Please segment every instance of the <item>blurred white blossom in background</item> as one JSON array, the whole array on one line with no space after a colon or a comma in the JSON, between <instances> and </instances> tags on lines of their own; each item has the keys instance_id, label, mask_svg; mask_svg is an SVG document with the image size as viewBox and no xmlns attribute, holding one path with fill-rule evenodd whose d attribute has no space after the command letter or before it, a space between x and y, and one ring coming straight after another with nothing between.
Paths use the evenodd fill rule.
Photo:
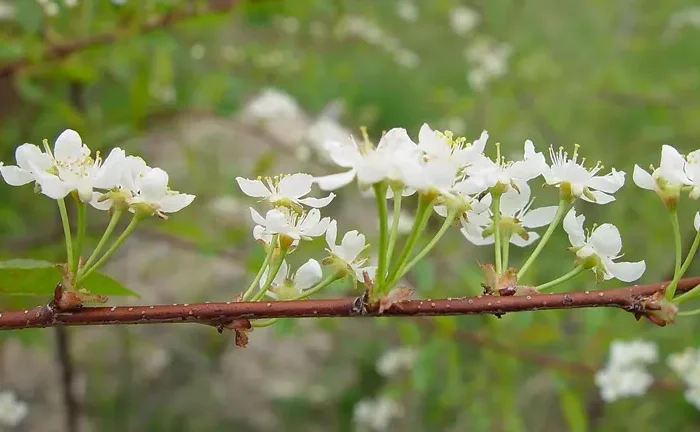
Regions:
<instances>
[{"instance_id":1,"label":"blurred white blossom in background","mask_svg":"<svg viewBox=\"0 0 700 432\"><path fill-rule=\"evenodd\" d=\"M681 29L685 27L692 27L696 28L700 27L700 6L691 6L680 10L674 13L669 19L669 27L675 30Z\"/></svg>"},{"instance_id":2,"label":"blurred white blossom in background","mask_svg":"<svg viewBox=\"0 0 700 432\"><path fill-rule=\"evenodd\" d=\"M612 402L621 398L644 395L653 382L653 378L646 369L647 365L658 361L658 352L656 344L649 341L636 340L632 341L614 341L611 345L609 358L605 368L597 372L595 378L596 384L600 389L602 399L606 402Z\"/></svg>"},{"instance_id":3,"label":"blurred white blossom in background","mask_svg":"<svg viewBox=\"0 0 700 432\"><path fill-rule=\"evenodd\" d=\"M419 9L413 1L407 0L399 0L396 5L396 12L399 17L405 21L410 22L415 22L419 17Z\"/></svg>"},{"instance_id":4,"label":"blurred white blossom in background","mask_svg":"<svg viewBox=\"0 0 700 432\"><path fill-rule=\"evenodd\" d=\"M13 19L15 14L15 6L6 2L0 2L0 21Z\"/></svg>"},{"instance_id":5,"label":"blurred white blossom in background","mask_svg":"<svg viewBox=\"0 0 700 432\"><path fill-rule=\"evenodd\" d=\"M28 405L24 402L18 400L13 392L9 391L0 391L0 426L12 428L20 424L28 414ZM5 428L0 427L0 431Z\"/></svg>"},{"instance_id":6,"label":"blurred white blossom in background","mask_svg":"<svg viewBox=\"0 0 700 432\"><path fill-rule=\"evenodd\" d=\"M464 53L466 58L470 64L470 68L467 74L467 80L473 89L479 91L484 90L487 86L489 81L504 76L508 70L508 61L512 51L510 45L504 42L499 42L486 38L481 38L469 46Z\"/></svg>"},{"instance_id":7,"label":"blurred white blossom in background","mask_svg":"<svg viewBox=\"0 0 700 432\"><path fill-rule=\"evenodd\" d=\"M450 11L449 18L450 28L458 35L462 36L466 35L474 29L480 22L480 15L475 11L467 7L461 5L454 8Z\"/></svg>"},{"instance_id":8,"label":"blurred white blossom in background","mask_svg":"<svg viewBox=\"0 0 700 432\"><path fill-rule=\"evenodd\" d=\"M387 430L394 419L401 417L404 413L404 409L399 403L392 399L385 396L381 396L375 399L366 399L361 401L355 405L353 414L355 423L360 427L376 431L382 431Z\"/></svg>"},{"instance_id":9,"label":"blurred white blossom in background","mask_svg":"<svg viewBox=\"0 0 700 432\"><path fill-rule=\"evenodd\" d=\"M667 357L666 363L683 381L686 386L686 390L684 394L686 401L700 410L700 349L689 347L681 352L672 354Z\"/></svg>"},{"instance_id":10,"label":"blurred white blossom in background","mask_svg":"<svg viewBox=\"0 0 700 432\"><path fill-rule=\"evenodd\" d=\"M408 347L400 347L402 348L393 349L386 352L378 359L376 366L377 372L384 377L390 377L396 375L401 372L411 370L418 356L418 352L416 349Z\"/></svg>"},{"instance_id":11,"label":"blurred white blossom in background","mask_svg":"<svg viewBox=\"0 0 700 432\"><path fill-rule=\"evenodd\" d=\"M273 121L280 118L296 118L301 116L302 112L296 100L288 94L280 90L273 88L267 88L252 99L243 109L244 114L256 119Z\"/></svg>"}]
</instances>

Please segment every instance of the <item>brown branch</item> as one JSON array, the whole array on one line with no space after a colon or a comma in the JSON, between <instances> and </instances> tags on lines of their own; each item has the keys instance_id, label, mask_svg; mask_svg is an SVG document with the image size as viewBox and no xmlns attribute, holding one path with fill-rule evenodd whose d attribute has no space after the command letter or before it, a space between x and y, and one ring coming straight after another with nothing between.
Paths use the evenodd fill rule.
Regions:
<instances>
[{"instance_id":1,"label":"brown branch","mask_svg":"<svg viewBox=\"0 0 700 432\"><path fill-rule=\"evenodd\" d=\"M123 29L94 35L84 39L50 46L39 60L44 61L59 60L81 51L98 46L113 44L127 37L137 34L146 34L150 32L166 28L186 20L208 14L223 14L233 9L242 0L214 0L209 2L208 7L198 9L174 11L147 21L134 29ZM0 66L0 78L11 76L33 65L36 61L26 56Z\"/></svg>"},{"instance_id":2,"label":"brown branch","mask_svg":"<svg viewBox=\"0 0 700 432\"><path fill-rule=\"evenodd\" d=\"M366 304L365 297L317 300L208 303L196 304L152 305L112 307L87 307L70 311L57 310L52 304L32 309L0 313L0 330L50 327L57 326L146 324L187 322L219 326L226 326L237 320L272 318L356 317L401 316L407 317L488 314L498 315L510 312L595 307L615 307L631 312L643 311L644 301L665 288L668 282L630 286L616 289L506 297L502 296L483 296L441 299L411 300L398 303L379 313L379 304ZM700 283L700 277L682 279L678 286L678 293L689 290Z\"/></svg>"}]
</instances>

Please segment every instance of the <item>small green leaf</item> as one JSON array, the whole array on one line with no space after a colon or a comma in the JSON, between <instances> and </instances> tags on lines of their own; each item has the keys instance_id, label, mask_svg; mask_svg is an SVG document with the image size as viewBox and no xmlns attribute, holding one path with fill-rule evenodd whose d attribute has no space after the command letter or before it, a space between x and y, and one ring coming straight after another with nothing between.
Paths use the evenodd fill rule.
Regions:
<instances>
[{"instance_id":1,"label":"small green leaf","mask_svg":"<svg viewBox=\"0 0 700 432\"><path fill-rule=\"evenodd\" d=\"M88 276L83 283L83 286L90 291L90 293L98 295L115 296L138 297L140 298L140 295L130 290L114 279L106 274L95 271Z\"/></svg>"},{"instance_id":2,"label":"small green leaf","mask_svg":"<svg viewBox=\"0 0 700 432\"><path fill-rule=\"evenodd\" d=\"M579 396L573 392L565 388L561 388L559 395L560 404L563 414L566 419L568 426L568 430L574 432L583 432L588 431L586 415L586 409Z\"/></svg>"},{"instance_id":3,"label":"small green leaf","mask_svg":"<svg viewBox=\"0 0 700 432\"><path fill-rule=\"evenodd\" d=\"M62 279L62 271L59 264L44 261L28 259L14 259L0 262L0 295L15 295L33 296L40 295L49 296L53 295L55 287ZM94 294L112 296L137 296L139 295L129 290L112 278L99 272L94 272L85 279L84 287Z\"/></svg>"}]
</instances>

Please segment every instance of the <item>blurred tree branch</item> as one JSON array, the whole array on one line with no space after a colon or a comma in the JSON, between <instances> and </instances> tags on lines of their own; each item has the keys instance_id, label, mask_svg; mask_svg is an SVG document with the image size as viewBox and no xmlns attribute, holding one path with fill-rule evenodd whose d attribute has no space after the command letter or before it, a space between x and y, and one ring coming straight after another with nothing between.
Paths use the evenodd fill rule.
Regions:
<instances>
[{"instance_id":1,"label":"blurred tree branch","mask_svg":"<svg viewBox=\"0 0 700 432\"><path fill-rule=\"evenodd\" d=\"M662 292L669 281L646 285L636 285L614 289L519 296L481 296L440 299L408 300L394 303L380 311L380 304L369 304L367 295L351 298L313 300L244 302L233 301L220 303L127 306L115 307L86 307L67 310L58 308L54 303L28 310L0 312L0 330L50 327L59 326L144 324L189 322L234 329L250 329L250 319L276 318L357 317L402 316L406 317L489 314L500 315L510 312L595 307L615 307L634 313L637 317L653 313L645 305L656 294ZM678 285L678 293L688 291L700 283L700 277L684 278Z\"/></svg>"},{"instance_id":2,"label":"blurred tree branch","mask_svg":"<svg viewBox=\"0 0 700 432\"><path fill-rule=\"evenodd\" d=\"M98 46L111 44L134 35L144 34L173 26L189 19L195 18L210 14L223 14L228 12L244 0L210 0L205 7L192 7L185 9L172 11L164 15L150 19L133 29L117 29L113 31L97 34L86 38L62 44L57 44L47 47L45 52L37 61L41 63L65 58L75 53ZM28 57L24 57L14 61L0 65L0 78L14 75L33 65L38 62Z\"/></svg>"}]
</instances>

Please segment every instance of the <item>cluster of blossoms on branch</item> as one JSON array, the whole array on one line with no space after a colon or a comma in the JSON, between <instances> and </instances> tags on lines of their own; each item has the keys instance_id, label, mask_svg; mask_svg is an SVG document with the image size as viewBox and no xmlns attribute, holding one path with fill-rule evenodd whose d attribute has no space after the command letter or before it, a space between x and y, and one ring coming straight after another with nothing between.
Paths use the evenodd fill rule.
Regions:
<instances>
[{"instance_id":1,"label":"cluster of blossoms on branch","mask_svg":"<svg viewBox=\"0 0 700 432\"><path fill-rule=\"evenodd\" d=\"M36 145L28 143L20 145L15 151L16 165L6 165L0 162L0 173L7 184L14 186L33 184L35 191L57 201L63 224L67 253L67 263L63 285L69 292L78 288L87 276L101 266L116 250L133 230L139 221L151 215L166 219L166 214L179 211L191 204L195 197L169 189L169 176L163 169L148 166L142 158L129 155L121 148L114 148L103 161L100 152L92 152L76 131L67 129L58 136L52 149L47 140L43 141L43 149ZM87 260L83 262L81 253L85 234L86 205L95 209L109 212L111 219L100 242ZM133 213L132 221L106 252L100 257L100 253L106 245L121 215L126 212ZM65 200L70 195L76 205L77 229L75 239L71 232Z\"/></svg>"}]
</instances>

